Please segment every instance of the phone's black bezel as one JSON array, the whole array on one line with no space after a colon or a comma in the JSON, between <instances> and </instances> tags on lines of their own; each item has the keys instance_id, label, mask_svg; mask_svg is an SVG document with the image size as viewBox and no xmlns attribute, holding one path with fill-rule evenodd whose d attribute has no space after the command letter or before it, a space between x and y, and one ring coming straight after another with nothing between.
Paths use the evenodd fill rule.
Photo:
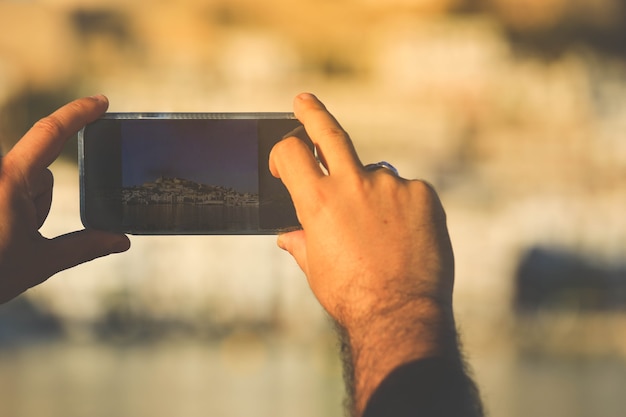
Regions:
<instances>
[{"instance_id":1,"label":"phone's black bezel","mask_svg":"<svg viewBox=\"0 0 626 417\"><path fill-rule=\"evenodd\" d=\"M78 154L80 193L80 215L84 226L89 228L136 235L270 235L300 228L290 196L281 181L270 175L268 157L274 144L282 139L285 134L302 126L292 113L256 113L107 113L96 121L85 126L78 134ZM121 137L119 124L127 120L255 120L259 121L259 136L266 135L273 141L259 141L259 171L268 175L259 175L259 186L280 195L280 204L259 204L259 216L279 215L280 219L279 223L271 222L270 227L240 230L182 230L154 229L146 230L141 228L122 226L122 213L121 196L116 200L116 190L121 189ZM272 121L284 123L284 127L273 126ZM304 133L304 138L311 150L313 146ZM102 196L108 193L107 198Z\"/></svg>"}]
</instances>

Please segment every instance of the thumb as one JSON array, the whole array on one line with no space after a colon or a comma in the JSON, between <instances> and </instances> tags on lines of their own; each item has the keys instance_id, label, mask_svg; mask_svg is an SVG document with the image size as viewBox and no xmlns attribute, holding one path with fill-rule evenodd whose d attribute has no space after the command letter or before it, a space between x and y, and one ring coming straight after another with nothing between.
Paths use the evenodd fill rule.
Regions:
<instances>
[{"instance_id":1,"label":"thumb","mask_svg":"<svg viewBox=\"0 0 626 417\"><path fill-rule=\"evenodd\" d=\"M305 235L304 229L290 232L278 235L277 243L280 248L290 253L304 273L308 276L308 266Z\"/></svg>"},{"instance_id":2,"label":"thumb","mask_svg":"<svg viewBox=\"0 0 626 417\"><path fill-rule=\"evenodd\" d=\"M49 241L51 269L53 274L97 258L105 256L114 253L124 252L130 248L130 241L126 235L87 229L59 236Z\"/></svg>"}]
</instances>

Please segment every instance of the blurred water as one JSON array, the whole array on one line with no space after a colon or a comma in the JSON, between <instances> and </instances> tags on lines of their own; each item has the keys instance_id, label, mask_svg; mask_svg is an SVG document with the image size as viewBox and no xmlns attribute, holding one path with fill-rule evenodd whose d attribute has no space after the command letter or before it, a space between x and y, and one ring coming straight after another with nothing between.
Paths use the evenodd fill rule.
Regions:
<instances>
[{"instance_id":1,"label":"blurred water","mask_svg":"<svg viewBox=\"0 0 626 417\"><path fill-rule=\"evenodd\" d=\"M0 415L16 417L103 417L240 416L277 417L286 416L341 416L343 389L340 370L332 341L324 340L309 344L293 343L252 332L236 332L219 342L181 339L150 343L126 344L53 342L12 349L0 349Z\"/></svg>"},{"instance_id":2,"label":"blurred water","mask_svg":"<svg viewBox=\"0 0 626 417\"><path fill-rule=\"evenodd\" d=\"M141 343L83 343L60 341L0 349L0 415L15 417L108 417L233 416L280 417L285 416L342 417L343 386L340 367L332 340L327 338L307 343L273 337L263 333L238 331L219 341L177 338ZM626 405L623 394L626 383L626 361L616 356L587 358L522 355L507 358L497 355L474 358L473 363L478 368L482 394L490 415L514 417L622 417Z\"/></svg>"},{"instance_id":3,"label":"blurred water","mask_svg":"<svg viewBox=\"0 0 626 417\"><path fill-rule=\"evenodd\" d=\"M624 415L625 404L623 392L626 387L626 362L620 358L595 358L586 360L571 358L530 358L519 361L516 365L516 381L512 383L514 400L511 404L516 416L534 416L590 417L594 416L617 417Z\"/></svg>"},{"instance_id":4,"label":"blurred water","mask_svg":"<svg viewBox=\"0 0 626 417\"><path fill-rule=\"evenodd\" d=\"M483 401L487 407L487 416L527 417L618 417L623 416L626 403L623 393L626 386L626 362L618 356L594 357L545 356L523 355L511 357L497 353L480 358L475 357L472 361L477 372Z\"/></svg>"}]
</instances>

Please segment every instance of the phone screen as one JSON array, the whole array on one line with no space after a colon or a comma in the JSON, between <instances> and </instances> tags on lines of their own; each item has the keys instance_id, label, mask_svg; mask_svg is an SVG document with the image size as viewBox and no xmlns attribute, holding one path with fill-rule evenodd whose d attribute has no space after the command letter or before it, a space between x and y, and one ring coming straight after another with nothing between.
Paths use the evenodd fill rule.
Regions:
<instances>
[{"instance_id":1,"label":"phone screen","mask_svg":"<svg viewBox=\"0 0 626 417\"><path fill-rule=\"evenodd\" d=\"M184 114L152 115L126 114L110 114L86 126L79 136L79 161L81 181L81 217L86 227L136 234L271 234L299 227L290 196L280 180L273 177L269 170L269 154L274 144L302 125L290 113L224 114Z\"/></svg>"}]
</instances>

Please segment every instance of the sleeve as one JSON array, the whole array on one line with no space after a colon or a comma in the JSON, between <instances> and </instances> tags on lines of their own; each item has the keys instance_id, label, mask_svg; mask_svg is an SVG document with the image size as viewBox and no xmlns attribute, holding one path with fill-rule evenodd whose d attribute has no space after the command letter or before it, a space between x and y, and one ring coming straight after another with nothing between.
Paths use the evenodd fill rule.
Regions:
<instances>
[{"instance_id":1,"label":"sleeve","mask_svg":"<svg viewBox=\"0 0 626 417\"><path fill-rule=\"evenodd\" d=\"M397 368L386 377L370 398L364 413L362 417L407 417L411 416L430 417L478 417L483 415L482 408L476 387L463 368L462 363L456 363L440 358L430 358L407 363Z\"/></svg>"}]
</instances>

